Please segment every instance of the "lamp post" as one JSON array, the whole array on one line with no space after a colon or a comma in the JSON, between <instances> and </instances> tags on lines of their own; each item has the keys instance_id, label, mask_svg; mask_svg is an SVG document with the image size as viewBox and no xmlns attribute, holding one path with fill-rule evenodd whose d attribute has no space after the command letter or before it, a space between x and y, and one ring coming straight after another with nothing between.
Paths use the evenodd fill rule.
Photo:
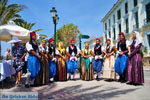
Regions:
<instances>
[{"instance_id":1,"label":"lamp post","mask_svg":"<svg viewBox=\"0 0 150 100\"><path fill-rule=\"evenodd\" d=\"M51 15L52 15L54 26L54 47L56 47L56 26L58 23L59 18L57 14L57 10L56 12L55 7L52 7L52 10L50 10Z\"/></svg>"}]
</instances>

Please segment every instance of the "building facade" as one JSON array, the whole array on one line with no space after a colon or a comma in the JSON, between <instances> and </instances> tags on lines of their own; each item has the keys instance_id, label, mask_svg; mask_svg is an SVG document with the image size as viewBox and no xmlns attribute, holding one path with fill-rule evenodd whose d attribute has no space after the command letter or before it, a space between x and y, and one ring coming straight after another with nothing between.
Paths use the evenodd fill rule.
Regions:
<instances>
[{"instance_id":1,"label":"building facade","mask_svg":"<svg viewBox=\"0 0 150 100\"><path fill-rule=\"evenodd\" d=\"M104 39L103 40L104 44L106 43L106 39L109 38L111 38L111 42L112 40L115 46L118 40L119 34L120 32L124 32L126 37L126 39L130 40L131 43L133 30L134 31L136 31L140 32L141 36L142 36L145 43L146 49L145 54L146 52L145 56L150 56L150 0L118 0L110 10L104 17L101 21L103 24L103 35Z\"/></svg>"},{"instance_id":2,"label":"building facade","mask_svg":"<svg viewBox=\"0 0 150 100\"><path fill-rule=\"evenodd\" d=\"M94 51L94 47L96 43L96 39L97 38L93 37L87 41L85 41L89 43L89 48L93 51ZM102 46L103 44L103 37L97 37L100 38L101 44Z\"/></svg>"}]
</instances>

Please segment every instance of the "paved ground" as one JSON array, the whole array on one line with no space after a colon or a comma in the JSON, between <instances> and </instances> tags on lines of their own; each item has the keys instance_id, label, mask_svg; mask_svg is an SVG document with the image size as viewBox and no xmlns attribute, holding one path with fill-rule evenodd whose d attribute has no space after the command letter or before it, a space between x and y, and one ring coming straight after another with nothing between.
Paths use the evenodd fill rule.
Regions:
<instances>
[{"instance_id":1,"label":"paved ground","mask_svg":"<svg viewBox=\"0 0 150 100\"><path fill-rule=\"evenodd\" d=\"M136 86L128 85L124 83L122 84L118 82L106 82L102 79L101 81L92 80L94 81L84 81L80 80L63 82L57 82L42 86L38 87L33 87L28 89L23 86L17 87L14 86L14 82L5 82L4 89L2 90L1 88L1 91L9 91L18 92L37 91L39 95L39 100L150 100L150 72L149 70L145 70L144 75L145 73L145 84L142 86ZM78 76L80 75L76 75L76 78L80 77ZM23 79L24 81L24 78Z\"/></svg>"}]
</instances>

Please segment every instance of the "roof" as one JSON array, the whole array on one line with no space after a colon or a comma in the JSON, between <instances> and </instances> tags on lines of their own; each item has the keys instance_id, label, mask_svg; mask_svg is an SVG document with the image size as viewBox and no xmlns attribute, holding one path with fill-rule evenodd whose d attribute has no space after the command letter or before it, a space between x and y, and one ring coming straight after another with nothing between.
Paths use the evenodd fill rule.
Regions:
<instances>
[{"instance_id":1,"label":"roof","mask_svg":"<svg viewBox=\"0 0 150 100\"><path fill-rule=\"evenodd\" d=\"M103 22L105 18L109 15L114 8L118 6L117 5L120 3L118 2L122 0L118 0L108 12L103 18L101 21L102 22Z\"/></svg>"}]
</instances>

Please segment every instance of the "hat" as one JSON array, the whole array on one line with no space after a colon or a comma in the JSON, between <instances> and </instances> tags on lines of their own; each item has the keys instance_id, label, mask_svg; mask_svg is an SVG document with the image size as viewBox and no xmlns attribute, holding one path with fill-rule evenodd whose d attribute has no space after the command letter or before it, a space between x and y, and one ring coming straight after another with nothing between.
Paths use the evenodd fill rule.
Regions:
<instances>
[{"instance_id":1,"label":"hat","mask_svg":"<svg viewBox=\"0 0 150 100\"><path fill-rule=\"evenodd\" d=\"M76 40L73 38L72 37L71 42Z\"/></svg>"},{"instance_id":2,"label":"hat","mask_svg":"<svg viewBox=\"0 0 150 100\"><path fill-rule=\"evenodd\" d=\"M118 35L122 35L125 36L124 33L125 32L122 32Z\"/></svg>"},{"instance_id":3,"label":"hat","mask_svg":"<svg viewBox=\"0 0 150 100\"><path fill-rule=\"evenodd\" d=\"M100 41L100 38L97 38L95 39Z\"/></svg>"},{"instance_id":4,"label":"hat","mask_svg":"<svg viewBox=\"0 0 150 100\"><path fill-rule=\"evenodd\" d=\"M35 36L36 34L36 32L30 32L31 37L32 36Z\"/></svg>"},{"instance_id":5,"label":"hat","mask_svg":"<svg viewBox=\"0 0 150 100\"><path fill-rule=\"evenodd\" d=\"M20 40L16 37L12 37L14 38L7 43L15 43L23 41L21 40Z\"/></svg>"},{"instance_id":6,"label":"hat","mask_svg":"<svg viewBox=\"0 0 150 100\"><path fill-rule=\"evenodd\" d=\"M50 42L54 41L54 39L52 38L50 38L49 41Z\"/></svg>"}]
</instances>

